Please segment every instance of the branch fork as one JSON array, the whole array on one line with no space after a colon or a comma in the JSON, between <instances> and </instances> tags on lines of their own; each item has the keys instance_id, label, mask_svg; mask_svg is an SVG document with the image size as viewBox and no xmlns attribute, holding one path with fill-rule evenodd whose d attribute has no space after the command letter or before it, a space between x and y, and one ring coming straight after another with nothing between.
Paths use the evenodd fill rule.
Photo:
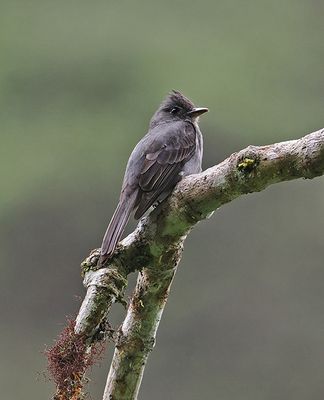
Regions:
<instances>
[{"instance_id":1,"label":"branch fork","mask_svg":"<svg viewBox=\"0 0 324 400\"><path fill-rule=\"evenodd\" d=\"M137 397L147 358L156 341L156 334L168 296L174 275L181 258L185 238L196 223L208 217L214 210L244 194L258 192L273 184L300 178L311 179L324 174L324 128L302 138L260 147L252 146L233 154L223 162L199 174L186 177L177 186L168 199L159 206L149 215L141 220L135 231L123 240L118 246L114 255L103 268L97 270L97 261L99 257L99 249L94 250L82 264L87 293L83 302L76 320L75 332L91 338L107 315L113 303L117 301L122 301L127 283L127 276L132 272L139 271L136 286L130 302L125 320L119 330L114 354L104 393L103 400L133 400Z\"/></svg>"}]
</instances>

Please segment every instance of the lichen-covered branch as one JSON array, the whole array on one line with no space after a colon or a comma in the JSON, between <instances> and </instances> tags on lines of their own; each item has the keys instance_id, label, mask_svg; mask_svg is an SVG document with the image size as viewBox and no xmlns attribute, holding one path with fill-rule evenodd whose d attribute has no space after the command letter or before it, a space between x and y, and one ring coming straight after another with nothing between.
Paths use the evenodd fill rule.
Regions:
<instances>
[{"instance_id":1,"label":"lichen-covered branch","mask_svg":"<svg viewBox=\"0 0 324 400\"><path fill-rule=\"evenodd\" d=\"M259 147L252 146L233 154L223 162L199 174L187 177L179 183L169 198L148 216L142 219L135 231L120 243L114 256L104 268L97 270L98 250L94 251L83 265L87 293L77 318L75 330L77 334L83 334L89 338L95 334L98 327L107 314L113 302L122 299L129 272L140 271L136 287L128 309L127 315L119 333L114 356L108 378L103 400L129 400L136 399L148 354L153 347L158 326L176 268L181 258L183 242L189 232L196 223L205 218L214 210L244 194L261 191L272 184L300 178L310 179L324 174L324 128L300 139Z\"/></svg>"},{"instance_id":2,"label":"lichen-covered branch","mask_svg":"<svg viewBox=\"0 0 324 400\"><path fill-rule=\"evenodd\" d=\"M139 273L136 288L131 300L126 317L120 329L113 359L108 377L104 395L104 400L115 399L136 399L139 389L145 366L149 353L153 349L155 342L156 334L158 327L168 295L169 291L176 268L158 270L146 268Z\"/></svg>"}]
</instances>

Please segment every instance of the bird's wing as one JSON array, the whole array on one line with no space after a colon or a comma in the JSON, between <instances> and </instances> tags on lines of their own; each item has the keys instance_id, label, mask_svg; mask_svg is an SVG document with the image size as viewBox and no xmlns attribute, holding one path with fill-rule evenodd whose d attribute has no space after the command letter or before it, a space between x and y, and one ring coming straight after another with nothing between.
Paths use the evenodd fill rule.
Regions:
<instances>
[{"instance_id":1,"label":"bird's wing","mask_svg":"<svg viewBox=\"0 0 324 400\"><path fill-rule=\"evenodd\" d=\"M175 185L181 178L179 174L182 170L183 166L193 155L196 149L196 132L194 127L190 123L185 123L172 130L171 132L166 131L162 136L162 140L157 147L155 142L146 152L139 180L139 190L137 202L137 209L135 213L135 218L138 219L158 200L162 193L172 192L171 191Z\"/></svg>"}]
</instances>

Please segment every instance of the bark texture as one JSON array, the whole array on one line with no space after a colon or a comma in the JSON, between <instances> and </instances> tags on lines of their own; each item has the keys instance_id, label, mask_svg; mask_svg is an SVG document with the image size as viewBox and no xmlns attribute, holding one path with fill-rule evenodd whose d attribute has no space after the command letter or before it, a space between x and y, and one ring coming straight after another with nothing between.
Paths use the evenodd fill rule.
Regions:
<instances>
[{"instance_id":1,"label":"bark texture","mask_svg":"<svg viewBox=\"0 0 324 400\"><path fill-rule=\"evenodd\" d=\"M94 250L82 264L84 275L84 283L87 288L87 293L77 318L75 331L90 338L95 334L107 315L112 304L116 301L122 301L128 273L139 271L136 287L127 311L126 317L119 331L114 355L107 381L103 400L136 400L149 352L153 349L157 330L177 266L180 261L185 238L195 224L210 215L214 210L244 194L261 191L272 184L300 178L310 179L324 174L324 128L297 140L293 140L260 147L252 146L233 154L223 162L199 174L187 177L179 183L169 198L149 215L141 220L136 230L121 242L109 264L103 268L97 269L99 250Z\"/></svg>"}]
</instances>

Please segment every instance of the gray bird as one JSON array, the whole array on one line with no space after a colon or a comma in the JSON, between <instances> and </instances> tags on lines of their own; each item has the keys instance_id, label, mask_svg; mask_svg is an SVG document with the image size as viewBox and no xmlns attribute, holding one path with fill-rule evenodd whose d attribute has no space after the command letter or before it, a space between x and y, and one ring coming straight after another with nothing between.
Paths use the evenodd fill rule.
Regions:
<instances>
[{"instance_id":1,"label":"gray bird","mask_svg":"<svg viewBox=\"0 0 324 400\"><path fill-rule=\"evenodd\" d=\"M134 218L139 219L149 210L151 206L164 200L172 191L174 187L184 176L201 172L203 148L203 139L198 124L198 117L209 110L205 108L196 108L192 102L178 91L172 91L162 103L151 119L148 132L140 141L133 150L128 161L118 204L104 236L101 248L100 264L103 264L112 255L132 212L135 211Z\"/></svg>"}]
</instances>

